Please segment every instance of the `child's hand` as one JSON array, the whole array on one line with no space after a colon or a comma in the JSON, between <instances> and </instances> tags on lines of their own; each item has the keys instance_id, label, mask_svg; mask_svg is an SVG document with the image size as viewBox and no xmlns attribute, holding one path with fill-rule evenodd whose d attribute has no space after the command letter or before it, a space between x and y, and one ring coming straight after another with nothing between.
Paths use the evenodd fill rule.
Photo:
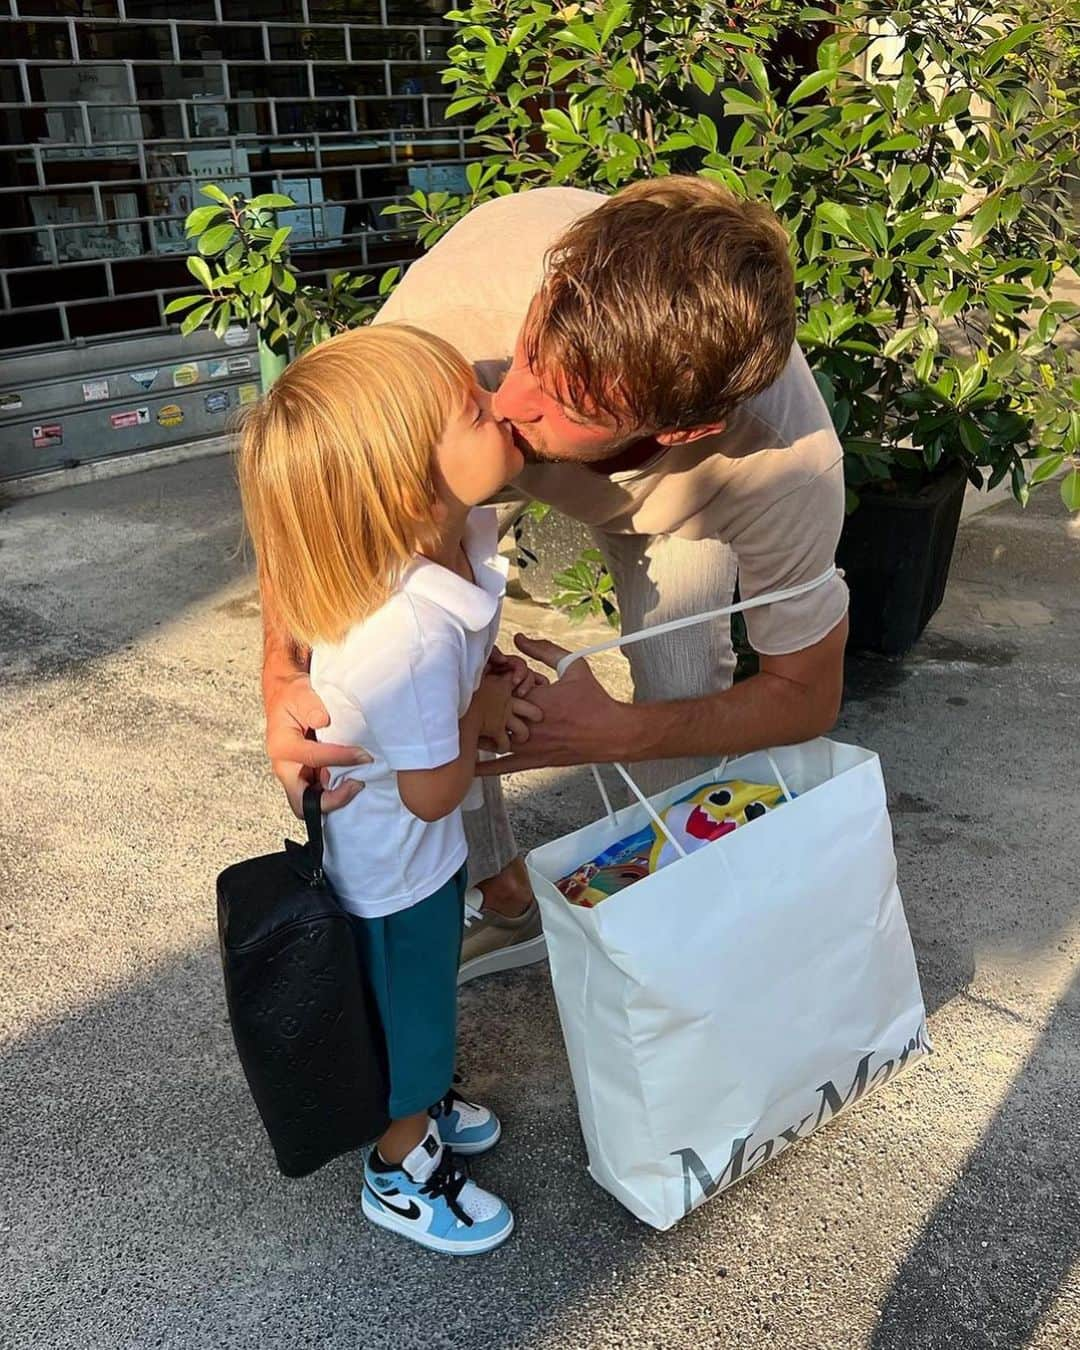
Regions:
<instances>
[{"instance_id":1,"label":"child's hand","mask_svg":"<svg viewBox=\"0 0 1080 1350\"><path fill-rule=\"evenodd\" d=\"M513 677L513 693L517 699L526 699L531 690L549 684L548 677L529 666L521 656L503 653L497 648L493 648L487 666L487 672L500 675L510 673Z\"/></svg>"},{"instance_id":2,"label":"child's hand","mask_svg":"<svg viewBox=\"0 0 1080 1350\"><path fill-rule=\"evenodd\" d=\"M508 671L497 674L489 672L484 675L477 696L482 703L480 738L482 748L504 753L529 740L529 724L542 720L542 712L534 703L516 695L521 680L515 678L518 672Z\"/></svg>"},{"instance_id":3,"label":"child's hand","mask_svg":"<svg viewBox=\"0 0 1080 1350\"><path fill-rule=\"evenodd\" d=\"M475 697L481 706L479 735L480 741L492 743L501 752L509 749L507 726L511 713L514 679L510 672L496 674L487 671L483 676Z\"/></svg>"}]
</instances>

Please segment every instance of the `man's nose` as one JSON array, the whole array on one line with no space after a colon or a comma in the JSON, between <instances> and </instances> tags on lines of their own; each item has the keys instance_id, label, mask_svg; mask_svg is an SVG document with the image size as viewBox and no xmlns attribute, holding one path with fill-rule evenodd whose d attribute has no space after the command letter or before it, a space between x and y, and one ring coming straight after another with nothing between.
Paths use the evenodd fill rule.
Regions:
<instances>
[{"instance_id":1,"label":"man's nose","mask_svg":"<svg viewBox=\"0 0 1080 1350\"><path fill-rule=\"evenodd\" d=\"M492 408L493 415L500 419L518 422L530 422L539 420L541 413L540 400L535 378L530 371L512 368L493 397Z\"/></svg>"}]
</instances>

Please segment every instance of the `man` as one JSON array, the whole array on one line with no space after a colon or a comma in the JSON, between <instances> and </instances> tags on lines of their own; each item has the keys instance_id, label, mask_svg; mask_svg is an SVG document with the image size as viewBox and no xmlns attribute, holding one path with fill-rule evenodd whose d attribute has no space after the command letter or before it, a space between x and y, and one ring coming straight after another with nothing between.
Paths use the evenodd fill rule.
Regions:
<instances>
[{"instance_id":1,"label":"man","mask_svg":"<svg viewBox=\"0 0 1080 1350\"><path fill-rule=\"evenodd\" d=\"M844 515L842 451L810 371L795 342L794 285L786 235L767 207L740 200L706 179L674 176L633 185L610 198L573 188L546 188L498 198L473 210L409 271L375 321L408 322L446 338L472 360L527 457L520 490L591 526L614 577L624 632L727 605L737 578L743 600L811 580L828 571ZM610 699L581 661L563 679L528 694L545 715L515 752L484 767L484 809L466 813L471 875L484 900L466 928L462 977L528 963L544 956L536 906L505 812L497 775L547 765L621 761L647 762L639 778L649 792L696 771L685 756L715 763L721 756L810 739L833 726L841 696L848 591L838 576L798 598L747 612L748 634L761 659L760 673L732 688L733 658L728 621L699 625L628 647L635 703ZM314 743L304 733L328 722L306 679L306 657L275 629L269 613L263 681L269 753L296 809L303 774L326 766L366 762L362 749ZM564 652L552 643L518 637L524 655L553 666ZM327 810L342 805L359 787L350 783L326 799ZM520 658L506 656L503 664L523 674Z\"/></svg>"}]
</instances>

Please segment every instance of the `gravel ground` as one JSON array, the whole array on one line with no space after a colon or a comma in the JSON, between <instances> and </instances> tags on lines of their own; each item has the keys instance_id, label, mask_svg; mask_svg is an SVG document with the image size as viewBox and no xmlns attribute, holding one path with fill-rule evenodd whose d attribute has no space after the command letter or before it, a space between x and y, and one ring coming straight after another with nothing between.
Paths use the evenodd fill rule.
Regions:
<instances>
[{"instance_id":1,"label":"gravel ground","mask_svg":"<svg viewBox=\"0 0 1080 1350\"><path fill-rule=\"evenodd\" d=\"M258 617L227 460L207 460L22 501L0 513L0 652L6 693L0 728L0 1138L4 1178L0 1220L0 1341L14 1347L425 1347L570 1347L976 1348L1080 1345L1080 1014L1076 736L1080 675L1080 538L1050 488L1025 515L1008 503L964 525L946 605L906 664L852 659L839 735L880 750L889 786L904 892L938 1052L928 1062L664 1235L647 1230L589 1180L546 968L492 977L463 991L461 1041L471 1089L503 1114L507 1139L475 1172L516 1206L520 1229L506 1248L481 1262L457 1263L409 1248L358 1219L356 1158L343 1159L301 1183L279 1178L239 1071L224 1014L214 931L213 877L226 863L273 846L289 823L262 756L256 688ZM575 769L522 777L509 788L524 847L596 813L586 772ZM508 625L560 634L562 622L520 602L509 607ZM625 688L625 669L613 658L603 667L616 688Z\"/></svg>"}]
</instances>

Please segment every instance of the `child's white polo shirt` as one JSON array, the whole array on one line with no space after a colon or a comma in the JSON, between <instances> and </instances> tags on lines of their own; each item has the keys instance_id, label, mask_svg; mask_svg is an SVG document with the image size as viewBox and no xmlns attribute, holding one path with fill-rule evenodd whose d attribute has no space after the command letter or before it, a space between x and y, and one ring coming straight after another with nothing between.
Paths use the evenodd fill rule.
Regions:
<instances>
[{"instance_id":1,"label":"child's white polo shirt","mask_svg":"<svg viewBox=\"0 0 1080 1350\"><path fill-rule=\"evenodd\" d=\"M457 758L460 750L459 725L479 684L496 637L509 565L497 548L497 518L494 508L476 508L470 514L463 543L476 583L419 556L404 572L398 589L382 607L353 627L339 644L317 644L311 655L311 683L330 715L330 726L317 732L320 740L363 748L374 758L371 764L331 771L331 787L350 777L367 785L348 805L325 816L325 867L329 881L345 908L363 917L382 917L420 902L451 878L465 861L467 850L460 808L438 822L422 822L405 807L397 790L397 771L436 768Z\"/></svg>"}]
</instances>

